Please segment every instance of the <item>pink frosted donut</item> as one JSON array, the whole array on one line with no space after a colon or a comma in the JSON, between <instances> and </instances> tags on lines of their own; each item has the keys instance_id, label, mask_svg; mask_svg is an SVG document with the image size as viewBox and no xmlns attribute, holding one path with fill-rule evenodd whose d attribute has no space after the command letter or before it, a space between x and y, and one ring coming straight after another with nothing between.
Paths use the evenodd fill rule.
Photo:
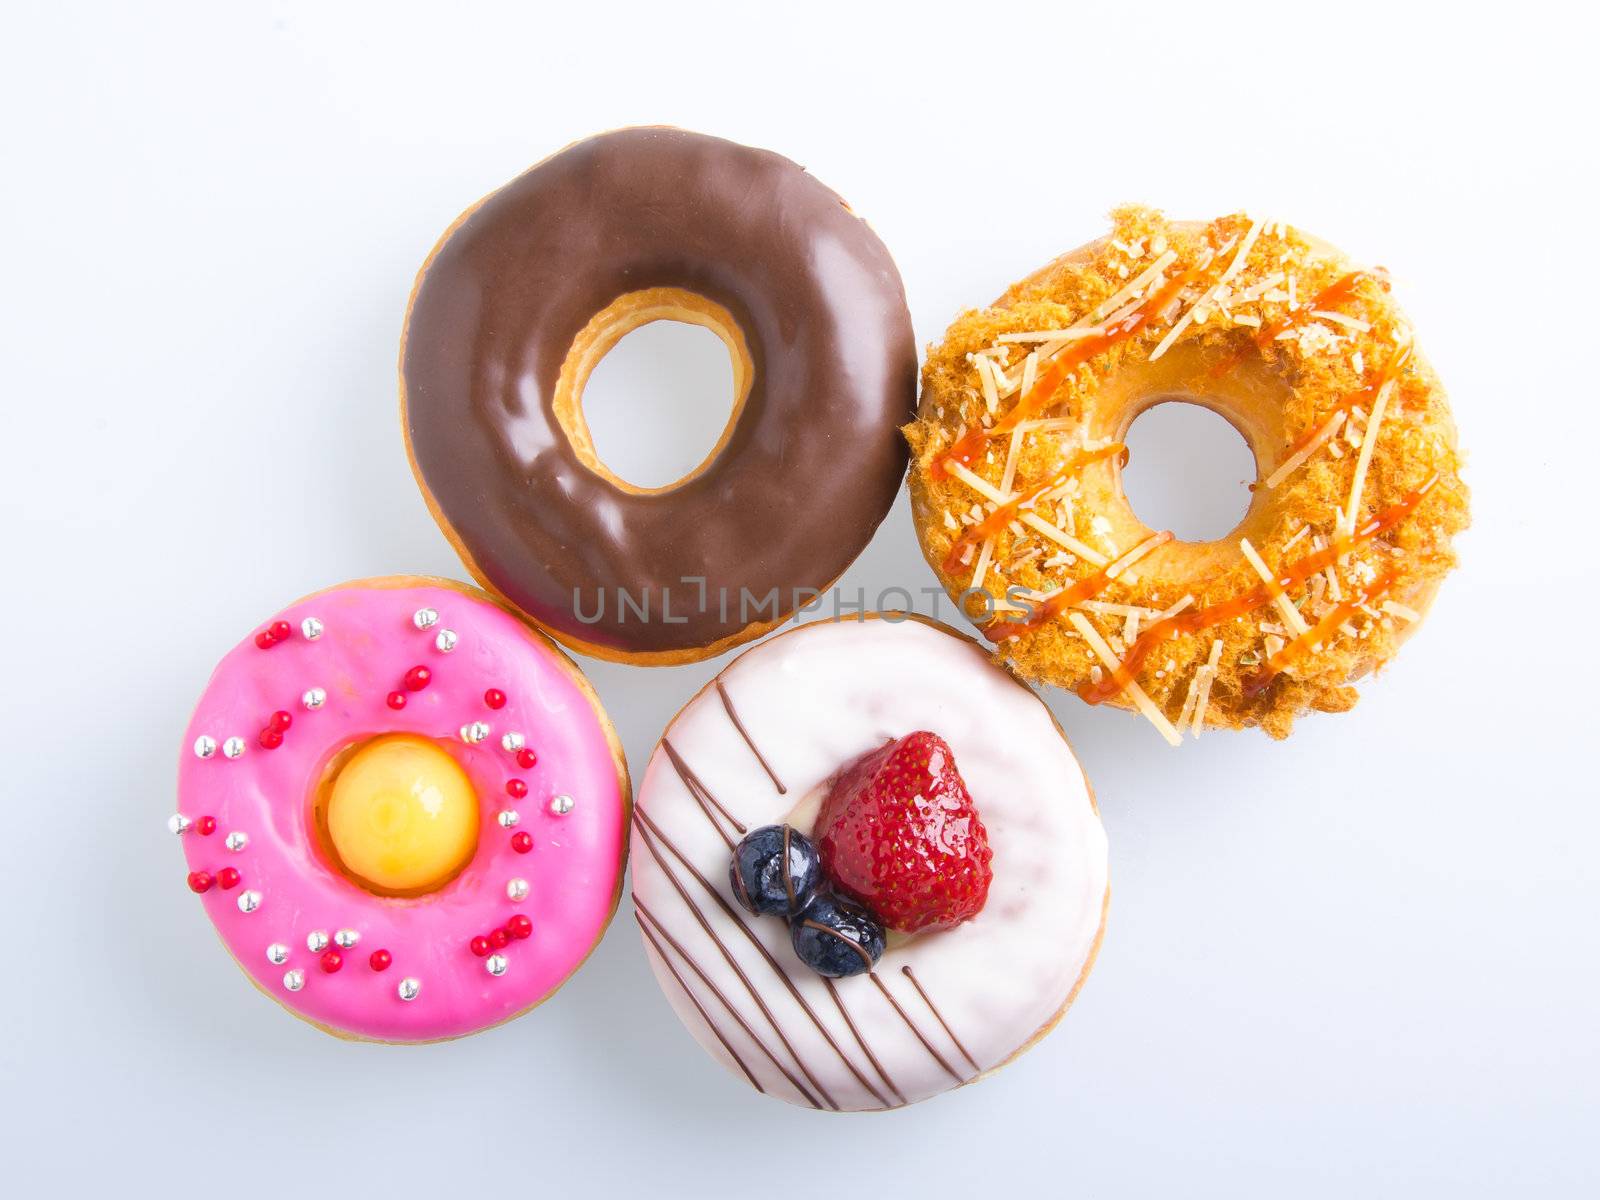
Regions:
<instances>
[{"instance_id":1,"label":"pink frosted donut","mask_svg":"<svg viewBox=\"0 0 1600 1200\"><path fill-rule=\"evenodd\" d=\"M168 823L184 847L189 879L226 947L257 986L299 1016L337 1035L387 1042L423 1042L471 1034L520 1014L550 996L592 951L616 909L625 858L630 792L622 751L608 719L580 671L549 642L474 588L434 578L391 577L348 583L294 603L232 650L217 667L189 723L179 770L179 810ZM355 850L386 871L406 868L406 854L392 849L396 830L417 830L424 862L448 849L460 861L445 880L409 890L373 883L349 867ZM394 758L378 743L402 745L433 770L405 794L369 779L392 780Z\"/></svg>"}]
</instances>

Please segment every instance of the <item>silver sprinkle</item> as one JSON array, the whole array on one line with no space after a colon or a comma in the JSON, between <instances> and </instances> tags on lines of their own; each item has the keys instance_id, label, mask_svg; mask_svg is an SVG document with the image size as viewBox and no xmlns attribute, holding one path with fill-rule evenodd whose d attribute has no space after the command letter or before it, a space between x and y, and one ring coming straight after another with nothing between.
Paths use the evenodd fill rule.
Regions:
<instances>
[{"instance_id":1,"label":"silver sprinkle","mask_svg":"<svg viewBox=\"0 0 1600 1200\"><path fill-rule=\"evenodd\" d=\"M234 760L240 758L245 752L246 744L242 738L234 736L226 739L222 745L222 752L227 759Z\"/></svg>"},{"instance_id":2,"label":"silver sprinkle","mask_svg":"<svg viewBox=\"0 0 1600 1200\"><path fill-rule=\"evenodd\" d=\"M518 822L520 818L518 813L514 810L506 809L498 812L496 818L500 826L508 829L514 827Z\"/></svg>"},{"instance_id":3,"label":"silver sprinkle","mask_svg":"<svg viewBox=\"0 0 1600 1200\"><path fill-rule=\"evenodd\" d=\"M508 883L506 889L508 898L514 902L520 902L526 899L529 893L529 886L527 880L520 878L513 878Z\"/></svg>"},{"instance_id":4,"label":"silver sprinkle","mask_svg":"<svg viewBox=\"0 0 1600 1200\"><path fill-rule=\"evenodd\" d=\"M283 985L289 992L297 992L303 988L305 983L305 975L302 969L296 968L286 972L283 977Z\"/></svg>"},{"instance_id":5,"label":"silver sprinkle","mask_svg":"<svg viewBox=\"0 0 1600 1200\"><path fill-rule=\"evenodd\" d=\"M273 943L266 948L266 958L272 965L281 965L288 960L290 952L288 947L281 943Z\"/></svg>"},{"instance_id":6,"label":"silver sprinkle","mask_svg":"<svg viewBox=\"0 0 1600 1200\"><path fill-rule=\"evenodd\" d=\"M329 936L326 931L316 930L308 935L306 943L309 950L313 953L321 953L329 946Z\"/></svg>"},{"instance_id":7,"label":"silver sprinkle","mask_svg":"<svg viewBox=\"0 0 1600 1200\"><path fill-rule=\"evenodd\" d=\"M504 975L509 964L506 956L497 953L489 955L485 962L485 968L491 976L499 977Z\"/></svg>"},{"instance_id":8,"label":"silver sprinkle","mask_svg":"<svg viewBox=\"0 0 1600 1200\"><path fill-rule=\"evenodd\" d=\"M225 837L224 844L227 850L238 853L247 847L249 840L248 835L241 831L232 831Z\"/></svg>"},{"instance_id":9,"label":"silver sprinkle","mask_svg":"<svg viewBox=\"0 0 1600 1200\"><path fill-rule=\"evenodd\" d=\"M321 708L326 701L326 691L320 687L312 687L303 693L301 699L302 704L307 710L314 711Z\"/></svg>"},{"instance_id":10,"label":"silver sprinkle","mask_svg":"<svg viewBox=\"0 0 1600 1200\"><path fill-rule=\"evenodd\" d=\"M418 610L413 614L412 621L415 627L420 630L426 630L436 624L439 618L437 611L427 606Z\"/></svg>"},{"instance_id":11,"label":"silver sprinkle","mask_svg":"<svg viewBox=\"0 0 1600 1200\"><path fill-rule=\"evenodd\" d=\"M240 894L237 900L237 906L242 913L249 914L258 910L262 901L261 893L253 890L246 890Z\"/></svg>"},{"instance_id":12,"label":"silver sprinkle","mask_svg":"<svg viewBox=\"0 0 1600 1200\"><path fill-rule=\"evenodd\" d=\"M461 727L459 733L462 741L472 745L480 743L490 734L490 727L486 722L476 721Z\"/></svg>"},{"instance_id":13,"label":"silver sprinkle","mask_svg":"<svg viewBox=\"0 0 1600 1200\"><path fill-rule=\"evenodd\" d=\"M421 987L419 980L410 977L400 980L396 991L400 999L408 1002L417 998Z\"/></svg>"},{"instance_id":14,"label":"silver sprinkle","mask_svg":"<svg viewBox=\"0 0 1600 1200\"><path fill-rule=\"evenodd\" d=\"M525 744L525 738L521 733L512 731L505 734L501 740L502 747L508 752L515 752L523 748Z\"/></svg>"},{"instance_id":15,"label":"silver sprinkle","mask_svg":"<svg viewBox=\"0 0 1600 1200\"><path fill-rule=\"evenodd\" d=\"M563 816L571 812L575 802L570 795L563 794L555 796L550 802L549 809L554 815Z\"/></svg>"},{"instance_id":16,"label":"silver sprinkle","mask_svg":"<svg viewBox=\"0 0 1600 1200\"><path fill-rule=\"evenodd\" d=\"M301 624L301 633L306 640L313 641L319 638L324 630L323 622L314 617L306 617Z\"/></svg>"},{"instance_id":17,"label":"silver sprinkle","mask_svg":"<svg viewBox=\"0 0 1600 1200\"><path fill-rule=\"evenodd\" d=\"M193 750L196 756L202 760L211 758L216 752L218 745L215 739L207 735L199 735L193 745Z\"/></svg>"},{"instance_id":18,"label":"silver sprinkle","mask_svg":"<svg viewBox=\"0 0 1600 1200\"><path fill-rule=\"evenodd\" d=\"M188 832L192 824L189 818L180 813L175 813L168 819L167 828L173 835L180 835Z\"/></svg>"},{"instance_id":19,"label":"silver sprinkle","mask_svg":"<svg viewBox=\"0 0 1600 1200\"><path fill-rule=\"evenodd\" d=\"M342 949L351 949L360 941L360 935L357 931L350 929L341 929L335 933L333 939L336 945Z\"/></svg>"},{"instance_id":20,"label":"silver sprinkle","mask_svg":"<svg viewBox=\"0 0 1600 1200\"><path fill-rule=\"evenodd\" d=\"M448 629L443 629L437 635L435 641L436 648L443 653L449 653L455 648L458 642L457 634L453 631Z\"/></svg>"}]
</instances>

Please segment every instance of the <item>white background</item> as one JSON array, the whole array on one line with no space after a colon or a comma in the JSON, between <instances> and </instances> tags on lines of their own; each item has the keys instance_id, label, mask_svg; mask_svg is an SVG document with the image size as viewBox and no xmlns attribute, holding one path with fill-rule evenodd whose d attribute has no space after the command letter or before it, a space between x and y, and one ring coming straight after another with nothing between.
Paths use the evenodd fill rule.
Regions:
<instances>
[{"instance_id":1,"label":"white background","mask_svg":"<svg viewBox=\"0 0 1600 1200\"><path fill-rule=\"evenodd\" d=\"M574 1196L633 1187L654 1195L1591 1195L1600 1187L1595 1132L1600 1100L1600 793L1593 776L1595 379L1594 19L1588 6L1454 5L1157 5L774 5L731 6L275 4L8 7L0 49L0 321L4 798L0 968L3 1188L25 1197L81 1186L109 1194ZM1201 218L1240 208L1289 219L1387 267L1453 397L1470 460L1475 522L1428 626L1348 717L1308 719L1290 742L1216 733L1173 753L1138 718L1051 698L1097 786L1112 844L1114 899L1104 953L1075 1010L1041 1047L991 1081L890 1116L823 1117L754 1096L701 1053L657 993L626 905L593 961L542 1011L458 1043L415 1049L343 1044L292 1019L252 989L215 943L165 828L184 719L217 657L279 604L337 580L393 572L461 573L412 485L396 417L396 340L413 271L459 209L572 138L639 121L676 123L777 149L805 164L871 220L901 263L920 342L1051 255L1098 234L1113 203L1135 199ZM721 664L657 671L590 664L637 769L674 709ZM845 583L929 585L902 502Z\"/></svg>"}]
</instances>

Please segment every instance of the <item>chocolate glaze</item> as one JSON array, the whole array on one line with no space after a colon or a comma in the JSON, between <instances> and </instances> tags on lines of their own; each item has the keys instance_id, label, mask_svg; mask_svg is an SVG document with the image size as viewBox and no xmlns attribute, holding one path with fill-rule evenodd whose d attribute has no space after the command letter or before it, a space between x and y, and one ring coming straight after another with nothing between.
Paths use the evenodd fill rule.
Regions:
<instances>
[{"instance_id":1,"label":"chocolate glaze","mask_svg":"<svg viewBox=\"0 0 1600 1200\"><path fill-rule=\"evenodd\" d=\"M555 633L624 652L667 652L708 646L771 614L740 614L740 587L759 600L777 587L784 618L795 608L794 588L826 588L860 552L897 494L908 453L897 429L914 415L916 356L901 280L882 242L835 194L782 156L682 130L636 127L589 138L546 160L490 196L444 239L418 282L401 358L407 431L420 479L482 580ZM746 403L724 446L703 472L665 493L636 495L583 465L553 414L552 397L568 349L590 318L624 293L655 287L681 288L723 305L743 330L754 369ZM648 622L617 604L618 587L652 604ZM574 589L586 615L606 596L605 616L593 624L576 619ZM671 624L660 616L661 589L671 588ZM708 601L682 579L705 577ZM725 612L717 589L731 590Z\"/></svg>"}]
</instances>

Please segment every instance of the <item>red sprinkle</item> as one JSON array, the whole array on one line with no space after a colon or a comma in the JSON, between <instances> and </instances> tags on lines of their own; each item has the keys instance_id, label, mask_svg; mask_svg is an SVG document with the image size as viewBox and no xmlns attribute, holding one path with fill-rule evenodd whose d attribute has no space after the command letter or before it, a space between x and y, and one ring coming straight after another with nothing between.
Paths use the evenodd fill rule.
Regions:
<instances>
[{"instance_id":1,"label":"red sprinkle","mask_svg":"<svg viewBox=\"0 0 1600 1200\"><path fill-rule=\"evenodd\" d=\"M398 710L402 709L406 706L407 700L405 693L401 691L391 691L387 697L387 704L391 709Z\"/></svg>"},{"instance_id":2,"label":"red sprinkle","mask_svg":"<svg viewBox=\"0 0 1600 1200\"><path fill-rule=\"evenodd\" d=\"M254 641L257 647L263 649L269 649L277 643L277 639L267 630L263 630L255 635Z\"/></svg>"},{"instance_id":3,"label":"red sprinkle","mask_svg":"<svg viewBox=\"0 0 1600 1200\"><path fill-rule=\"evenodd\" d=\"M480 957L486 956L490 951L491 947L489 939L480 935L472 938L469 944L469 948L474 955Z\"/></svg>"},{"instance_id":4,"label":"red sprinkle","mask_svg":"<svg viewBox=\"0 0 1600 1200\"><path fill-rule=\"evenodd\" d=\"M514 939L525 939L531 936L533 926L530 918L524 914L517 914L510 918L505 927L507 931Z\"/></svg>"},{"instance_id":5,"label":"red sprinkle","mask_svg":"<svg viewBox=\"0 0 1600 1200\"><path fill-rule=\"evenodd\" d=\"M289 639L292 633L290 624L285 620L278 620L271 624L268 631L276 643Z\"/></svg>"},{"instance_id":6,"label":"red sprinkle","mask_svg":"<svg viewBox=\"0 0 1600 1200\"><path fill-rule=\"evenodd\" d=\"M494 710L498 710L504 707L507 698L504 692L497 688L488 688L484 694L484 701L487 707Z\"/></svg>"},{"instance_id":7,"label":"red sprinkle","mask_svg":"<svg viewBox=\"0 0 1600 1200\"><path fill-rule=\"evenodd\" d=\"M291 726L293 722L292 714L284 709L274 712L269 720L269 727L280 733L287 731Z\"/></svg>"},{"instance_id":8,"label":"red sprinkle","mask_svg":"<svg viewBox=\"0 0 1600 1200\"><path fill-rule=\"evenodd\" d=\"M258 736L259 745L267 749L275 749L282 745L283 734L270 726L261 730Z\"/></svg>"},{"instance_id":9,"label":"red sprinkle","mask_svg":"<svg viewBox=\"0 0 1600 1200\"><path fill-rule=\"evenodd\" d=\"M491 946L495 949L504 949L509 943L511 938L504 928L497 928L489 934L488 939Z\"/></svg>"},{"instance_id":10,"label":"red sprinkle","mask_svg":"<svg viewBox=\"0 0 1600 1200\"><path fill-rule=\"evenodd\" d=\"M190 889L197 894L204 893L212 887L214 882L213 876L209 873L204 871L196 871L188 874L187 883Z\"/></svg>"},{"instance_id":11,"label":"red sprinkle","mask_svg":"<svg viewBox=\"0 0 1600 1200\"><path fill-rule=\"evenodd\" d=\"M535 766L538 760L535 752L530 748L525 748L516 752L516 761L519 766L524 769L530 769Z\"/></svg>"},{"instance_id":12,"label":"red sprinkle","mask_svg":"<svg viewBox=\"0 0 1600 1200\"><path fill-rule=\"evenodd\" d=\"M321 969L326 973L332 974L340 970L343 964L343 957L338 951L330 949L321 956L320 963Z\"/></svg>"},{"instance_id":13,"label":"red sprinkle","mask_svg":"<svg viewBox=\"0 0 1600 1200\"><path fill-rule=\"evenodd\" d=\"M529 853L533 847L533 840L531 834L526 831L519 831L511 837L511 846L517 853L524 854Z\"/></svg>"},{"instance_id":14,"label":"red sprinkle","mask_svg":"<svg viewBox=\"0 0 1600 1200\"><path fill-rule=\"evenodd\" d=\"M209 815L204 815L197 819L194 826L197 833L203 836L208 836L214 833L218 827L216 817Z\"/></svg>"},{"instance_id":15,"label":"red sprinkle","mask_svg":"<svg viewBox=\"0 0 1600 1200\"><path fill-rule=\"evenodd\" d=\"M403 685L406 690L414 692L424 689L431 682L432 672L427 666L418 665L408 669L403 678Z\"/></svg>"},{"instance_id":16,"label":"red sprinkle","mask_svg":"<svg viewBox=\"0 0 1600 1200\"><path fill-rule=\"evenodd\" d=\"M529 791L527 785L523 780L514 778L507 781L506 786L506 790L509 795L519 799L525 797Z\"/></svg>"},{"instance_id":17,"label":"red sprinkle","mask_svg":"<svg viewBox=\"0 0 1600 1200\"><path fill-rule=\"evenodd\" d=\"M386 970L392 964L392 955L385 949L379 949L372 952L369 961L372 970L379 972Z\"/></svg>"},{"instance_id":18,"label":"red sprinkle","mask_svg":"<svg viewBox=\"0 0 1600 1200\"><path fill-rule=\"evenodd\" d=\"M241 875L237 868L229 866L217 871L216 880L222 890L230 890L238 885L241 881Z\"/></svg>"}]
</instances>

